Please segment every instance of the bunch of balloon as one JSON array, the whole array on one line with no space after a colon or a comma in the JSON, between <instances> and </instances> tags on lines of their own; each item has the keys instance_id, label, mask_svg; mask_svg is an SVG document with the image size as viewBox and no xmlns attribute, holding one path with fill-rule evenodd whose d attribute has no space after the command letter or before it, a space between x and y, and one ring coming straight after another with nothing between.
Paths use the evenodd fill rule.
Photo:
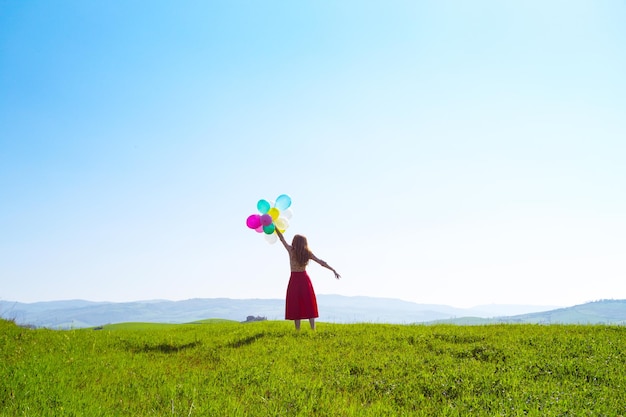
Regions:
<instances>
[{"instance_id":1,"label":"bunch of balloon","mask_svg":"<svg viewBox=\"0 0 626 417\"><path fill-rule=\"evenodd\" d=\"M272 244L278 240L275 230L278 229L282 234L288 227L292 212L289 207L291 206L291 199L287 194L283 194L277 197L275 203L262 199L258 201L257 206L259 214L253 214L248 217L246 221L247 227L265 235L266 240Z\"/></svg>"}]
</instances>

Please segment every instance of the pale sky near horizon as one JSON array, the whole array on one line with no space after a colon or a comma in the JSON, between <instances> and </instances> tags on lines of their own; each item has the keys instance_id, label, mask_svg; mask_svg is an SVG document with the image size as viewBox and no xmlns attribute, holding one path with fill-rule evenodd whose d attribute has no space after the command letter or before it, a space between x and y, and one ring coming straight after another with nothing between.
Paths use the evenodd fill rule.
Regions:
<instances>
[{"instance_id":1,"label":"pale sky near horizon","mask_svg":"<svg viewBox=\"0 0 626 417\"><path fill-rule=\"evenodd\" d=\"M309 269L317 294L363 295L461 307L489 304L573 305L599 299L626 297L626 3L618 1L266 1L135 1L0 1L0 300L28 302L67 299L106 301L203 298L284 298L289 272L286 251L246 227L245 218L256 211L256 201L290 194L294 213L286 235L305 234L313 251L343 274L340 281L315 264Z\"/></svg>"}]
</instances>

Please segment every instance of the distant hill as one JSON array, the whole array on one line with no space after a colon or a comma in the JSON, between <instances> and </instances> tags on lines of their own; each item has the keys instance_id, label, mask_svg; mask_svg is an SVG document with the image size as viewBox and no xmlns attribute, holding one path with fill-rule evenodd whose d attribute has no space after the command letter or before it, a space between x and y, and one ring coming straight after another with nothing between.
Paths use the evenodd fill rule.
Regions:
<instances>
[{"instance_id":1,"label":"distant hill","mask_svg":"<svg viewBox=\"0 0 626 417\"><path fill-rule=\"evenodd\" d=\"M454 318L434 321L434 323L467 324L519 323L550 324L605 324L622 325L626 324L626 300L600 300L570 307L538 312L508 316L486 318L472 317Z\"/></svg>"},{"instance_id":2,"label":"distant hill","mask_svg":"<svg viewBox=\"0 0 626 417\"><path fill-rule=\"evenodd\" d=\"M208 298L179 301L158 300L117 303L74 300L27 303L0 301L0 317L15 320L18 324L52 328L79 328L100 326L106 324L135 322L185 323L208 319L222 319L244 321L249 315L265 317L270 320L282 320L284 316L284 299L244 299ZM370 323L393 323L404 324L442 321L464 317L476 317L487 318L497 316L504 311L532 313L551 310L556 307L491 305L465 309L433 304L419 304L396 299L369 297L351 297L335 295L318 295L318 302L320 313L320 321L343 323L365 322Z\"/></svg>"}]
</instances>

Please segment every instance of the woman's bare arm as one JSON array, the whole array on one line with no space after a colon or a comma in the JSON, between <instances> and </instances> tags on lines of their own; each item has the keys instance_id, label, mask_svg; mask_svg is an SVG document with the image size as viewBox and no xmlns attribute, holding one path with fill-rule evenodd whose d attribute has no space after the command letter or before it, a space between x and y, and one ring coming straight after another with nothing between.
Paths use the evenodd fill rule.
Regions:
<instances>
[{"instance_id":1,"label":"woman's bare arm","mask_svg":"<svg viewBox=\"0 0 626 417\"><path fill-rule=\"evenodd\" d=\"M311 259L317 263L321 266L330 270L335 274L335 279L340 279L341 277L334 268L333 268L326 262L318 258L313 254L311 253Z\"/></svg>"},{"instance_id":2,"label":"woman's bare arm","mask_svg":"<svg viewBox=\"0 0 626 417\"><path fill-rule=\"evenodd\" d=\"M275 231L284 247L289 251L291 247L290 246L286 241L282 233L277 229L275 229Z\"/></svg>"}]
</instances>

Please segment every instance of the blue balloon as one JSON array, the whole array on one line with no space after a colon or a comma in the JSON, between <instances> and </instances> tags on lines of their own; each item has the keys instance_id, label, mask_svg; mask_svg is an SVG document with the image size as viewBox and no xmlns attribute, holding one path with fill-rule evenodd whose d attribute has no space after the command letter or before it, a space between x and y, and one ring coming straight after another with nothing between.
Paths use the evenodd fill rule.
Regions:
<instances>
[{"instance_id":1,"label":"blue balloon","mask_svg":"<svg viewBox=\"0 0 626 417\"><path fill-rule=\"evenodd\" d=\"M262 199L258 201L257 206L258 211L262 214L266 214L269 210L271 207L270 203L267 201L263 199Z\"/></svg>"},{"instance_id":2,"label":"blue balloon","mask_svg":"<svg viewBox=\"0 0 626 417\"><path fill-rule=\"evenodd\" d=\"M285 210L290 207L292 202L290 197L285 194L281 194L276 200L275 207L280 210Z\"/></svg>"}]
</instances>

